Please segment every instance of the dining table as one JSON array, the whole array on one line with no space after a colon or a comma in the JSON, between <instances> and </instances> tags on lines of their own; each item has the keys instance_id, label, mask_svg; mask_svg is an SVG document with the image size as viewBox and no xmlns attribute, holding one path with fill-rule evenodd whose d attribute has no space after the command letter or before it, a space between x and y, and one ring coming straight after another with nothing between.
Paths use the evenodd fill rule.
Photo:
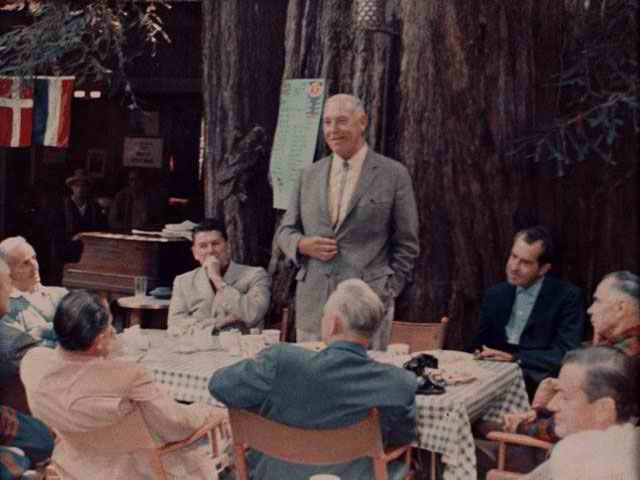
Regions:
<instances>
[{"instance_id":1,"label":"dining table","mask_svg":"<svg viewBox=\"0 0 640 480\"><path fill-rule=\"evenodd\" d=\"M473 381L456 385L447 385L445 394L438 395L417 395L417 435L416 446L442 455L444 467L443 476L444 480L477 480L475 447L471 426L477 419L500 422L504 414L531 410L525 387L521 369L516 363L484 361L473 360L471 356L465 358L463 352L450 352L453 356L457 355L478 373ZM176 340L168 337L166 330L145 329L141 331L149 340L149 349L141 351L124 343L122 360L139 361L149 370L160 387L175 400L186 402L202 402L218 406L222 405L208 393L208 384L212 374L219 369L244 359L241 355L232 355L221 348L185 353L185 348L175 349L173 344ZM379 352L369 352L372 359L389 363L389 355Z\"/></svg>"}]
</instances>

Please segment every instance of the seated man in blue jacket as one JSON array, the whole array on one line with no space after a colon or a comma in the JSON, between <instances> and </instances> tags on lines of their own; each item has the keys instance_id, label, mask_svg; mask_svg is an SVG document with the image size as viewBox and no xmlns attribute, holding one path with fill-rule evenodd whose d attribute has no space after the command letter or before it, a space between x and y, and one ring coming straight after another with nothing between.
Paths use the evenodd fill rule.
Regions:
<instances>
[{"instance_id":1,"label":"seated man in blue jacket","mask_svg":"<svg viewBox=\"0 0 640 480\"><path fill-rule=\"evenodd\" d=\"M487 360L517 362L521 365L528 393L531 399L539 383L547 376L557 376L564 356L567 352L578 347L582 339L584 311L582 294L579 289L571 284L547 275L551 268L554 248L551 236L546 228L537 226L519 232L515 235L512 250L506 266L507 281L489 290L484 298L478 330L473 346L478 357Z\"/></svg>"},{"instance_id":2,"label":"seated man in blue jacket","mask_svg":"<svg viewBox=\"0 0 640 480\"><path fill-rule=\"evenodd\" d=\"M292 344L277 344L262 351L256 359L247 359L218 371L210 378L209 389L212 395L229 407L252 409L268 419L294 427L313 429L330 429L346 426L364 419L371 407L379 407L382 434L385 445L404 445L415 439L416 417L415 393L417 385L415 375L397 367L376 362L368 357L366 350L369 340L384 317L384 307L377 295L362 280L352 279L341 282L327 300L321 325L323 339L328 346L320 352L313 352ZM373 478L372 461L366 458L336 465L319 467L296 465L253 452L248 461L252 468L252 479L305 479L321 472L336 475L343 480ZM401 465L392 465L390 478L401 478Z\"/></svg>"}]
</instances>

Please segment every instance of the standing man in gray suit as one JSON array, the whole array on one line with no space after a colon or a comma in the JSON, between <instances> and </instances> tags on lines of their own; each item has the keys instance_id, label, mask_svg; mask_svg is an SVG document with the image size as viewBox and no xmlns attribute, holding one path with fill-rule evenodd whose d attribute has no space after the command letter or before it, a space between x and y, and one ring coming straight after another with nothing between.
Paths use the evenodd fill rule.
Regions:
<instances>
[{"instance_id":1,"label":"standing man in gray suit","mask_svg":"<svg viewBox=\"0 0 640 480\"><path fill-rule=\"evenodd\" d=\"M231 259L230 245L227 241L226 231L224 223L218 220L206 220L193 229L193 243L192 250L194 257L202 266L175 278L168 317L168 327L194 324L199 328L211 328L215 331L239 326L244 329L263 326L263 318L270 304L271 286L271 278L265 269L235 263Z\"/></svg>"},{"instance_id":2,"label":"standing man in gray suit","mask_svg":"<svg viewBox=\"0 0 640 480\"><path fill-rule=\"evenodd\" d=\"M412 277L415 259L419 252L417 208L411 179L405 166L370 150L364 140L368 119L360 99L351 95L339 94L328 99L323 112L323 131L326 142L333 154L303 169L276 237L276 242L285 255L300 268L297 276L296 313L297 341L315 341L321 338L320 328L323 306L329 295L342 280L361 277L384 301L386 312L385 319L371 342L372 348L387 349L396 298Z\"/></svg>"}]
</instances>

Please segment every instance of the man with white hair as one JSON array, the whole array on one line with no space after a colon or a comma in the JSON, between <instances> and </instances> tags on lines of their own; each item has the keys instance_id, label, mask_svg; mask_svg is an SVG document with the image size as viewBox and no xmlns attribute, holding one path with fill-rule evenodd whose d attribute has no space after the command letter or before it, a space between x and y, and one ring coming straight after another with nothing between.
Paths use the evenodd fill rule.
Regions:
<instances>
[{"instance_id":1,"label":"man with white hair","mask_svg":"<svg viewBox=\"0 0 640 480\"><path fill-rule=\"evenodd\" d=\"M0 480L13 480L19 478L32 478L24 474L29 467L50 457L53 447L53 438L46 427L41 421L17 411L9 406L0 404ZM0 389L4 390L3 380L8 370L11 375L15 375L18 367L13 365L16 350L23 353L27 350L23 346L34 346L31 337L21 331L16 334L11 330L7 331L0 320ZM4 260L0 257L0 319L4 316L9 311L9 296L11 289L10 271Z\"/></svg>"},{"instance_id":2,"label":"man with white hair","mask_svg":"<svg viewBox=\"0 0 640 480\"><path fill-rule=\"evenodd\" d=\"M290 261L298 266L296 300L296 332L298 341L320 341L321 312L327 298L341 281L351 278L361 278L376 292L385 305L386 314L379 330L372 340L372 348L385 350L389 340L394 310L395 300L412 280L415 260L419 253L418 216L412 181L408 171L401 163L378 154L367 146L364 136L368 121L362 102L352 95L338 94L329 98L325 104L322 121L325 140L333 154L306 167L301 174L275 239L276 243Z\"/></svg>"},{"instance_id":3,"label":"man with white hair","mask_svg":"<svg viewBox=\"0 0 640 480\"><path fill-rule=\"evenodd\" d=\"M640 466L638 452L640 445L640 431L630 423L637 405L636 390L637 372L630 357L614 348L606 346L593 346L572 351L567 354L559 375L556 392L548 406L553 413L557 435L562 439L554 449L550 460L523 478L530 480L613 479L637 480ZM636 452L631 455L620 456L618 452Z\"/></svg>"},{"instance_id":4,"label":"man with white hair","mask_svg":"<svg viewBox=\"0 0 640 480\"><path fill-rule=\"evenodd\" d=\"M28 334L36 339L53 340L52 323L58 303L67 293L67 289L60 287L45 287L40 284L39 266L35 250L23 237L9 237L0 243L0 256L4 257L11 271L10 275L13 285L11 294L9 318L4 320L12 327Z\"/></svg>"},{"instance_id":5,"label":"man with white hair","mask_svg":"<svg viewBox=\"0 0 640 480\"><path fill-rule=\"evenodd\" d=\"M28 349L38 345L40 342L24 331L14 326L17 321L8 315L10 308L10 295L12 287L10 271L0 252L0 389L5 389L8 381L18 373L20 361Z\"/></svg>"},{"instance_id":6,"label":"man with white hair","mask_svg":"<svg viewBox=\"0 0 640 480\"><path fill-rule=\"evenodd\" d=\"M326 303L321 327L322 337L328 347L317 353L296 345L281 343L265 349L254 359L247 359L215 372L210 381L209 390L214 397L229 407L254 409L268 419L294 427L310 429L333 429L356 423L366 418L369 410L374 407L379 408L383 441L389 445L404 445L415 439L416 414L415 395L417 384L415 375L397 367L376 362L367 356L367 344L384 317L384 307L377 295L361 279L350 279L339 284ZM360 459L352 462L319 467L298 465L278 460L253 452L248 460L252 468L252 478L269 479L307 478L320 473L331 474L343 479L373 478L371 459ZM390 479L402 474L399 465L391 465Z\"/></svg>"}]
</instances>

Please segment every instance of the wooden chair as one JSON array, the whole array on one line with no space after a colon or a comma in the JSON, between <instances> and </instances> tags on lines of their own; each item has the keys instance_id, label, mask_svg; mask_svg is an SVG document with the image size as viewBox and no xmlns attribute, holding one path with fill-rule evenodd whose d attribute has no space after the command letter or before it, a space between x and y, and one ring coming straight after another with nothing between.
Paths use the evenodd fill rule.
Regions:
<instances>
[{"instance_id":1,"label":"wooden chair","mask_svg":"<svg viewBox=\"0 0 640 480\"><path fill-rule=\"evenodd\" d=\"M486 438L499 443L497 465L497 469L490 470L487 475L487 480L512 480L524 476L522 473L510 472L505 470L507 454L507 444L518 445L539 448L548 451L553 447L553 444L524 435L495 431L487 433Z\"/></svg>"},{"instance_id":2,"label":"wooden chair","mask_svg":"<svg viewBox=\"0 0 640 480\"><path fill-rule=\"evenodd\" d=\"M328 465L355 460L364 457L371 457L375 474L375 480L388 480L387 463L404 455L405 465L410 468L412 446L408 445L385 452L383 448L378 409L372 407L367 418L355 424L346 427L330 430L313 430L296 428L277 423L246 410L236 409L229 409L229 417L231 425L237 479L242 480L249 480L249 475L244 452L251 448L270 456L289 462L306 465ZM409 480L414 478L410 470L404 480Z\"/></svg>"},{"instance_id":3,"label":"wooden chair","mask_svg":"<svg viewBox=\"0 0 640 480\"><path fill-rule=\"evenodd\" d=\"M439 349L444 346L448 317L443 317L439 323L416 323L393 321L392 326L390 340L389 344L396 343L401 343L408 344L410 353L419 351ZM431 479L435 480L437 476L436 468L437 460L435 452L431 452Z\"/></svg>"},{"instance_id":4,"label":"wooden chair","mask_svg":"<svg viewBox=\"0 0 640 480\"><path fill-rule=\"evenodd\" d=\"M202 426L189 437L183 440L162 445L158 445L148 428L139 409L135 409L122 420L114 425L87 434L65 432L56 430L57 440L65 443L66 448L72 449L78 452L98 454L105 453L116 454L137 451L143 451L147 452L153 475L154 480L163 480L167 478L163 466L162 457L166 454L187 447L206 435L208 435L212 458L216 458L223 454L217 440L229 438L230 434L226 418L223 414L213 416ZM60 478L54 464L50 464L45 468L46 480L52 480Z\"/></svg>"},{"instance_id":5,"label":"wooden chair","mask_svg":"<svg viewBox=\"0 0 640 480\"><path fill-rule=\"evenodd\" d=\"M448 318L444 316L439 323L414 323L394 321L392 325L390 343L401 343L408 344L410 353L425 350L439 349L443 347L445 338Z\"/></svg>"}]
</instances>

